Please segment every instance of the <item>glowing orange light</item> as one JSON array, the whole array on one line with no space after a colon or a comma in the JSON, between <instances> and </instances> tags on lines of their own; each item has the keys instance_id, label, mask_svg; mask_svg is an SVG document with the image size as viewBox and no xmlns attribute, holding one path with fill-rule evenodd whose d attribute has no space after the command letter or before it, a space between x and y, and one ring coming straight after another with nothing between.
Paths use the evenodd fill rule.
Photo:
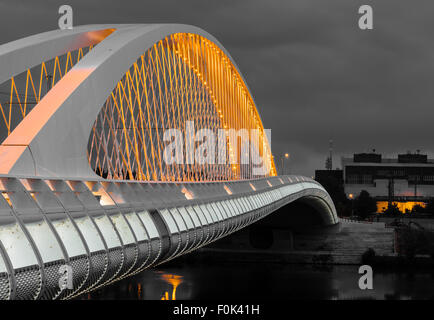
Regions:
<instances>
[{"instance_id":1,"label":"glowing orange light","mask_svg":"<svg viewBox=\"0 0 434 320\"><path fill-rule=\"evenodd\" d=\"M412 201L402 202L395 201L391 203L397 206L399 210L403 213L405 213L408 211L412 211L415 206L427 207L425 202L416 201ZM381 213L385 211L388 207L388 201L377 201L377 212Z\"/></svg>"},{"instance_id":2,"label":"glowing orange light","mask_svg":"<svg viewBox=\"0 0 434 320\"><path fill-rule=\"evenodd\" d=\"M99 174L106 172L108 177L116 179L175 181L208 181L252 178L252 172L243 172L228 163L223 168L216 165L204 165L199 168L195 165L185 164L167 166L162 159L162 148L166 145L162 140L162 133L156 127L184 129L185 121L194 121L196 130L203 128L220 129L260 129L259 143L256 147L263 158L270 175L275 175L275 168L270 149L265 137L256 107L240 75L221 50L206 39L198 35L181 33L172 35L158 42L138 59L115 88L99 115L90 138L88 154L91 167ZM235 162L238 151L229 153L230 162ZM109 140L116 140L119 142L106 145ZM119 126L122 130L122 137L117 130ZM98 128L109 128L104 131ZM230 141L226 145L232 147ZM166 86L168 80L173 79Z\"/></svg>"},{"instance_id":3,"label":"glowing orange light","mask_svg":"<svg viewBox=\"0 0 434 320\"><path fill-rule=\"evenodd\" d=\"M176 291L178 287L183 281L182 276L175 275L171 274L162 274L161 277L163 280L171 285L172 285L172 291L171 300L176 300ZM161 299L162 300L169 300L169 293L166 291Z\"/></svg>"},{"instance_id":4,"label":"glowing orange light","mask_svg":"<svg viewBox=\"0 0 434 320\"><path fill-rule=\"evenodd\" d=\"M184 188L181 189L182 194L183 193L186 198L186 199L190 200L194 199L194 194L189 190L184 187Z\"/></svg>"},{"instance_id":5,"label":"glowing orange light","mask_svg":"<svg viewBox=\"0 0 434 320\"><path fill-rule=\"evenodd\" d=\"M229 195L232 195L232 191L231 190L228 186L224 185L224 188Z\"/></svg>"}]
</instances>

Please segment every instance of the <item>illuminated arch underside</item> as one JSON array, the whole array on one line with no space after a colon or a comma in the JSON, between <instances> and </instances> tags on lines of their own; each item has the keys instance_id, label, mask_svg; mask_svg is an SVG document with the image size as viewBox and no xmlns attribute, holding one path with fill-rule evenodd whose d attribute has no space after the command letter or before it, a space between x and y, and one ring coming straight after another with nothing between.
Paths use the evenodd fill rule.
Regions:
<instances>
[{"instance_id":1,"label":"illuminated arch underside","mask_svg":"<svg viewBox=\"0 0 434 320\"><path fill-rule=\"evenodd\" d=\"M260 162L259 156L264 160L267 167L266 172L272 171L271 155L255 105L243 81L227 56L212 42L201 36L189 33L178 33L166 37L156 43L138 59L118 83L101 110L93 126L88 146L90 164L97 173L107 178L170 181L207 181L249 179L254 178L252 168ZM218 129L232 128L236 130L245 129L256 129L260 132L259 141L252 141L255 150L259 150L257 156L253 152L249 157L249 163L240 164L241 140L234 151L228 140L224 143L227 149L226 164L180 164L166 165L163 158L164 148L167 144L163 139L164 130L175 128L184 133L186 121L194 121L195 130L210 129L217 135Z\"/></svg>"},{"instance_id":2,"label":"illuminated arch underside","mask_svg":"<svg viewBox=\"0 0 434 320\"><path fill-rule=\"evenodd\" d=\"M197 249L245 227L267 216L279 208L298 199L309 201L322 217L325 225L337 224L338 220L332 199L319 184L301 176L268 177L263 179L214 183L196 183L202 181L225 179L241 180L253 176L237 166L220 168L222 176L210 174L214 168L206 168L208 174L196 176L196 168L188 168L183 176L174 167L172 171L151 166L149 159L143 163L134 147L153 152L146 143L154 140L152 134L144 135L146 125L183 128L182 121L195 120L198 127L262 128L259 115L243 78L229 54L213 37L201 29L184 25L94 25L76 27L72 30L56 30L0 45L0 84L10 80L10 102L18 103L17 123L6 119L7 137L0 146L0 299L58 299L71 298ZM119 153L116 158L108 158L99 166L121 163L110 174L116 179L193 180L185 183L136 182L103 179L92 170L93 149L99 152L98 160L110 153L101 150L102 145L109 151L109 143L101 144L101 137L108 139L109 135L120 147L110 149ZM54 58L54 73L63 70L40 96L36 88L29 93L36 104L29 113L25 94L22 102L20 88L30 89L28 70L40 66L39 88L43 87L44 63ZM68 265L72 268L73 288L67 291L58 287L58 269ZM67 53L90 46L95 46L71 68ZM275 174L272 157L267 143L262 153L271 168L270 176ZM66 55L66 66L59 67L56 57ZM24 87L16 80L24 72ZM109 131L109 123L120 132ZM165 74L173 81L161 81ZM145 111L150 116L139 118Z\"/></svg>"},{"instance_id":3,"label":"illuminated arch underside","mask_svg":"<svg viewBox=\"0 0 434 320\"><path fill-rule=\"evenodd\" d=\"M165 166L162 156L164 146L162 138L163 131L169 128L183 129L187 120L195 121L196 129L208 128L216 132L219 128L240 129L259 129L259 142L252 142L263 159L269 176L276 174L270 148L255 104L243 79L229 54L213 37L201 29L184 25L104 25L99 26L84 26L72 35L65 31L52 32L46 39L22 42L17 47L31 57L31 47L37 48L41 42L51 41L53 45L68 37L67 41L90 45L97 43L95 39L83 41L83 34L91 34L100 30L111 30L100 35L98 46L87 54L56 83L28 114L22 114L24 118L3 142L0 148L0 174L29 174L39 176L63 176L92 177L96 173L108 178L162 181L207 181L248 179L260 177L252 174L253 160L257 167L258 160L250 156L249 164L201 165L181 165ZM240 144L232 150L228 140L228 158L240 160ZM9 57L0 51L0 62ZM65 47L58 51L64 54L71 48ZM34 41L30 46L25 43ZM5 70L0 70L0 77ZM16 64L22 57L18 56Z\"/></svg>"}]
</instances>

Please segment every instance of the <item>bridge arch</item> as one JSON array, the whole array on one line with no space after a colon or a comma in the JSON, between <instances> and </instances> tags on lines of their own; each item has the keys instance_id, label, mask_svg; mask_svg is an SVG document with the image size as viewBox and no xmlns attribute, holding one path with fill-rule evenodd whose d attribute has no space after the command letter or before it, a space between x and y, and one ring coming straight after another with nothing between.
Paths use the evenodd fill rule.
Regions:
<instances>
[{"instance_id":1,"label":"bridge arch","mask_svg":"<svg viewBox=\"0 0 434 320\"><path fill-rule=\"evenodd\" d=\"M217 116L224 120L218 124L238 129L243 126L259 129L263 144L262 151L270 175L276 174L270 146L264 134L261 119L249 90L233 59L220 43L211 35L196 27L184 25L117 25L115 26L97 26L99 30L103 28L114 30L66 74L42 99L0 146L0 159L3 164L0 168L0 173L9 174L30 174L40 176L60 176L92 177L96 175L89 165L93 158L92 149L88 155L86 150L92 131L95 137L94 123L102 107L107 105L107 97L110 98L132 66L137 66L137 59L165 41L170 49L169 39L173 45L175 54L194 72L202 87L206 88L207 97ZM142 174L140 180L166 180L161 174L157 177ZM241 169L234 166L233 170L238 171L237 177L242 178ZM204 46L208 47L200 54L193 54ZM95 30L95 26L84 27L83 31ZM226 74L227 79L216 80ZM239 117L234 116L234 110L239 113ZM232 118L225 115L232 112ZM222 95L224 91L229 92L226 96ZM111 177L118 178L114 173ZM135 150L131 147L129 153ZM225 180L231 180L232 175ZM143 169L144 165L136 168ZM137 154L131 156L137 158Z\"/></svg>"},{"instance_id":2,"label":"bridge arch","mask_svg":"<svg viewBox=\"0 0 434 320\"><path fill-rule=\"evenodd\" d=\"M106 177L96 174L96 166L92 166L93 149L87 149L94 141L109 136L99 132L97 119L106 116L116 103L124 103L113 119L123 119L118 114L128 110L132 119L143 111L156 113L157 103L143 108L132 107L131 99L139 80L152 74L142 72L132 75L131 69L149 66L163 72L169 70L150 64L136 62L149 60L149 50L171 49L172 58L180 60L177 66L193 71L187 86L196 88L208 102L205 108L190 98L188 106L202 108L210 113L191 112L177 120L195 120L201 115L214 116L213 129L223 126L258 128L263 131L261 120L247 85L232 58L215 38L199 28L183 25L97 25L77 27L72 30L59 30L30 37L0 46L0 82L32 68L45 61L86 46L95 46L62 75L43 96L38 95L37 104L29 113L23 111L23 118L0 145L0 299L66 299L110 283L209 244L260 220L293 201L307 201L321 212L326 226L338 223L336 211L328 194L318 183L302 176L276 176L271 148L264 134L261 141L265 142L262 152L270 171L259 179L251 175L228 174L222 179L215 175L211 180L205 176L184 178L167 177L167 171L161 170L156 175L145 173L136 153L132 152L128 156L136 158L136 166L123 164L118 171L114 170ZM74 276L74 289L63 291L58 286L58 269L66 264L72 267ZM124 140L124 144L113 152L121 152L144 146ZM150 88L144 80L141 93ZM177 99L176 94L168 97L164 90L166 100ZM185 71L177 73L177 77L188 77ZM151 99L158 100L163 96L159 92ZM124 98L117 100L113 88ZM113 141L120 144L119 136L113 135ZM99 143L100 151L110 144ZM11 80L11 97L16 87ZM122 124L124 138L128 126ZM123 90L129 86L134 88L127 93ZM229 82L229 88L221 88Z\"/></svg>"}]
</instances>

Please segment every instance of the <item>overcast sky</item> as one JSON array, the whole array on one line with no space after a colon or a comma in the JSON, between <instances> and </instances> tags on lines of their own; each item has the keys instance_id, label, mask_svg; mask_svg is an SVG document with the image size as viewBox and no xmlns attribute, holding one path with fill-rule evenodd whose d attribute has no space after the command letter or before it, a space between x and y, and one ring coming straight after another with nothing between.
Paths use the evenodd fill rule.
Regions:
<instances>
[{"instance_id":1,"label":"overcast sky","mask_svg":"<svg viewBox=\"0 0 434 320\"><path fill-rule=\"evenodd\" d=\"M286 151L292 155L291 172L312 176L316 168L324 168L330 137L334 142L334 167L340 166L340 155L366 151L373 148L389 156L402 152L420 150L433 156L434 117L434 0L380 0L374 1L340 0L167 0L113 1L109 0L61 1L37 1L1 0L0 5L0 44L37 33L57 29L58 7L62 4L70 4L74 10L74 25L101 23L183 23L198 26L213 34L228 50L236 61L254 96L265 127L272 129L272 149L276 158ZM358 29L358 8L363 4L371 4L374 12L374 29L367 31Z\"/></svg>"}]
</instances>

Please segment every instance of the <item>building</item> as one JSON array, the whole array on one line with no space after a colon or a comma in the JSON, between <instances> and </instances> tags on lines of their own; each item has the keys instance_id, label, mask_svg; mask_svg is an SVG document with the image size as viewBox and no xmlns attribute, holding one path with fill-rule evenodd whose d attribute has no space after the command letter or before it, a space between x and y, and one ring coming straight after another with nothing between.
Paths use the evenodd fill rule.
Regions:
<instances>
[{"instance_id":1,"label":"building","mask_svg":"<svg viewBox=\"0 0 434 320\"><path fill-rule=\"evenodd\" d=\"M416 153L399 154L397 158L384 158L381 154L375 153L360 153L352 155L354 157L342 157L342 164L344 179L344 191L348 198L356 197L363 190L367 190L371 196L377 199L377 208L378 212L382 212L387 208L389 201L393 201L399 208L402 212L411 211L415 205L425 206L426 202L432 197L434 197L434 159L428 159L427 155Z\"/></svg>"}]
</instances>

